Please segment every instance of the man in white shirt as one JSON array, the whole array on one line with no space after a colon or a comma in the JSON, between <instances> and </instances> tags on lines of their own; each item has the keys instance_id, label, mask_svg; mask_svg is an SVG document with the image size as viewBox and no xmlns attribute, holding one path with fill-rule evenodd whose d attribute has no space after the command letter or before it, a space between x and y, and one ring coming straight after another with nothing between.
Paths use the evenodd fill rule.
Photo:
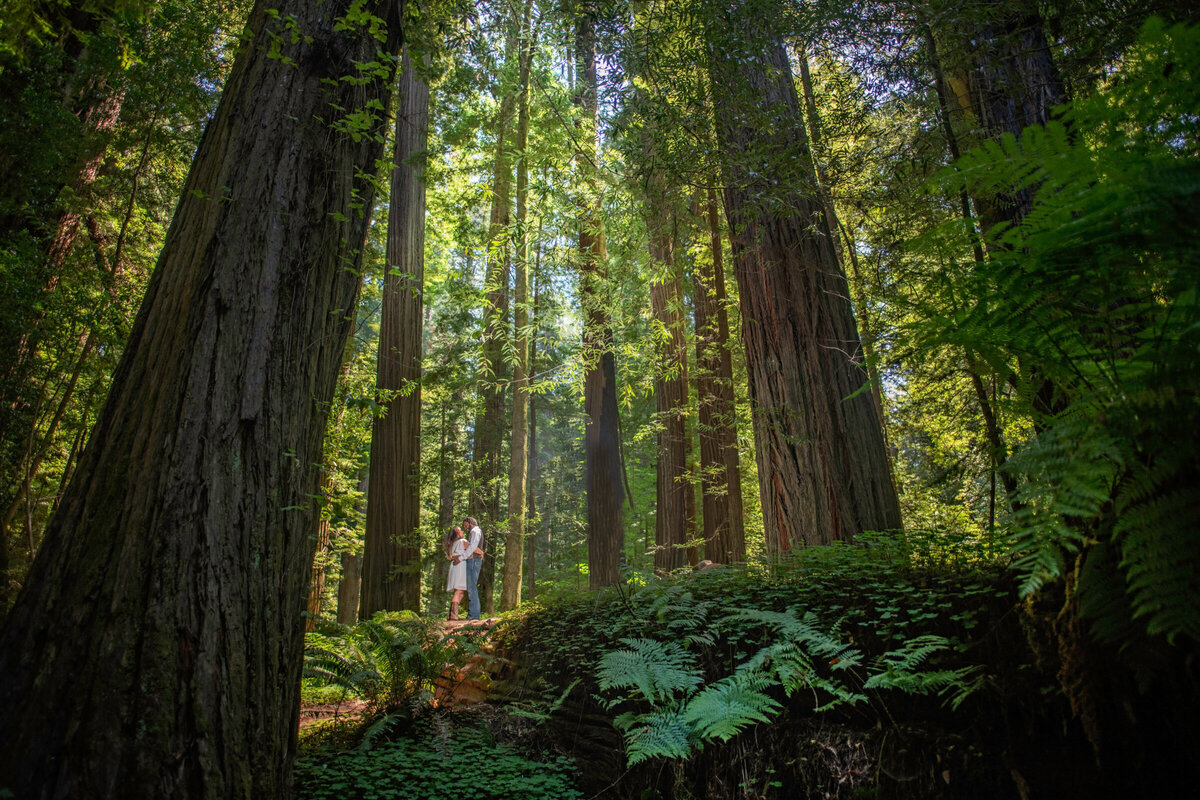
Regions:
<instances>
[{"instance_id":1,"label":"man in white shirt","mask_svg":"<svg viewBox=\"0 0 1200 800\"><path fill-rule=\"evenodd\" d=\"M468 604L468 619L477 620L481 618L481 607L477 585L481 570L484 551L481 546L482 532L475 517L467 517L463 523L463 528L469 531L469 542L465 551L467 578Z\"/></svg>"}]
</instances>

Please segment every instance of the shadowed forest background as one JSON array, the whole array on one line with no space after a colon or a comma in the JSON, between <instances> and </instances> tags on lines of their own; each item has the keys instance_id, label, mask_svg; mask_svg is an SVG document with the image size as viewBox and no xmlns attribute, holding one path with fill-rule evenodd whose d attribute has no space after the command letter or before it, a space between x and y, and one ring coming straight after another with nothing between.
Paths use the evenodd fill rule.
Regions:
<instances>
[{"instance_id":1,"label":"shadowed forest background","mask_svg":"<svg viewBox=\"0 0 1200 800\"><path fill-rule=\"evenodd\" d=\"M1190 4L1147 0L988 2L393 0L16 0L0 18L0 797L1125 797L1194 785L1200 592L1200 229L1200 22ZM486 626L448 626L446 534L473 515L489 540L479 587ZM301 711L332 704L340 718L297 731ZM443 765L471 757L491 772L448 775Z\"/></svg>"}]
</instances>

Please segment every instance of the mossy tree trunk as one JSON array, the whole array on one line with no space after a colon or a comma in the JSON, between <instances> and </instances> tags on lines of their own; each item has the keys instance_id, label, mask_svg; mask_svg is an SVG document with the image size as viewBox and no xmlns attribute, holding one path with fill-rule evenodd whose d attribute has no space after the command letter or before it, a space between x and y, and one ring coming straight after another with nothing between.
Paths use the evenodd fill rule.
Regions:
<instances>
[{"instance_id":1,"label":"mossy tree trunk","mask_svg":"<svg viewBox=\"0 0 1200 800\"><path fill-rule=\"evenodd\" d=\"M508 502L508 527L505 540L505 562L501 598L501 611L511 610L521 602L528 473L529 419L529 368L530 350L528 268L528 147L530 114L529 78L533 49L531 25L533 0L526 0L522 14L518 53L519 62L518 93L518 119L515 148L518 155L516 186L517 213L516 228L516 267L513 308L514 318L513 399Z\"/></svg>"},{"instance_id":2,"label":"mossy tree trunk","mask_svg":"<svg viewBox=\"0 0 1200 800\"><path fill-rule=\"evenodd\" d=\"M580 111L579 144L576 161L585 189L579 204L579 234L581 298L584 318L582 356L585 362L585 478L587 490L589 585L594 588L614 583L619 579L620 557L624 539L623 518L624 489L622 480L613 332L609 308L607 255L596 175L598 160L598 88L594 2L580 2L575 21L575 50L577 77L574 102Z\"/></svg>"},{"instance_id":3,"label":"mossy tree trunk","mask_svg":"<svg viewBox=\"0 0 1200 800\"><path fill-rule=\"evenodd\" d=\"M311 499L318 492L323 432L349 327L345 309L354 307L361 280L358 270L374 193L368 175L379 157L383 114L359 137L344 129L353 114L390 102L389 80L354 85L337 79L399 48L399 1L368 4L389 23L384 44L357 24L339 31L337 20L351 3L261 2L249 18L250 33L201 145L106 403L0 640L0 783L22 798L159 797L223 799L290 796L289 775L296 748L304 601L319 513Z\"/></svg>"}]
</instances>

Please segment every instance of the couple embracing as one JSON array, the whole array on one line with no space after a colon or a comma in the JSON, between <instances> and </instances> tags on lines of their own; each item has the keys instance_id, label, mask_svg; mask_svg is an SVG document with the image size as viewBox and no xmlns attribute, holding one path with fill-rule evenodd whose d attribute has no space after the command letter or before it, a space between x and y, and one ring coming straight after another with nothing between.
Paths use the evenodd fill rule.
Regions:
<instances>
[{"instance_id":1,"label":"couple embracing","mask_svg":"<svg viewBox=\"0 0 1200 800\"><path fill-rule=\"evenodd\" d=\"M465 591L469 598L467 619L479 620L481 611L477 586L486 545L480 528L475 518L467 517L463 522L462 527L455 526L449 533L444 543L444 550L451 563L447 583L447 590L453 592L448 620L459 620L459 605ZM470 534L463 534L464 527Z\"/></svg>"}]
</instances>

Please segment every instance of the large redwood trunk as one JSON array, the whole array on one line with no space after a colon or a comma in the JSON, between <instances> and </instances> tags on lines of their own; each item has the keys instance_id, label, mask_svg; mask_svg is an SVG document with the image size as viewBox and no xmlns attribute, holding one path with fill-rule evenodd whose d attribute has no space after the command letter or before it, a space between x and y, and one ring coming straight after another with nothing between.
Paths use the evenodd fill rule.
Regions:
<instances>
[{"instance_id":1,"label":"large redwood trunk","mask_svg":"<svg viewBox=\"0 0 1200 800\"><path fill-rule=\"evenodd\" d=\"M688 475L688 461L691 442L686 422L689 401L686 343L681 282L675 262L672 219L664 193L662 175L654 174L649 181L650 187L645 201L647 210L646 219L652 268L659 273L650 288L652 313L657 326L655 389L658 432L657 437L655 571L668 572L684 566L690 558L685 548L694 510L694 490Z\"/></svg>"},{"instance_id":2,"label":"large redwood trunk","mask_svg":"<svg viewBox=\"0 0 1200 800\"><path fill-rule=\"evenodd\" d=\"M1026 126L1043 126L1051 119L1053 109L1066 101L1066 93L1045 36L1043 23L1036 7L1016 6L981 27L967 44L974 57L969 79L971 103L984 137L996 139L1007 133L1017 137ZM1032 208L1032 188L974 197L983 231L988 232L998 227L1018 224ZM1032 386L1030 401L1036 415L1035 426L1040 429L1044 420L1063 410L1066 404L1058 388L1038 370L1031 370L1019 383Z\"/></svg>"},{"instance_id":3,"label":"large redwood trunk","mask_svg":"<svg viewBox=\"0 0 1200 800\"><path fill-rule=\"evenodd\" d=\"M596 181L597 147L598 86L595 55L595 21L592 3L585 3L576 20L575 40L578 77L575 102L582 113L577 164L583 174L586 196L581 199L579 245L582 263L580 270L581 298L584 313L583 354L586 363L585 384L585 468L587 489L589 585L594 588L614 583L619 579L620 556L624 540L623 517L624 492L621 469L613 334L608 302L607 254Z\"/></svg>"},{"instance_id":4,"label":"large redwood trunk","mask_svg":"<svg viewBox=\"0 0 1200 800\"><path fill-rule=\"evenodd\" d=\"M1066 101L1066 93L1045 36L1042 20L1035 7L1016 6L977 27L969 36L966 46L970 61L967 83L971 107L983 137L997 139L1006 133L1018 136L1025 127L1044 125L1051 119L1053 108ZM984 231L1003 223L1015 223L1027 214L1031 206L1031 191L1025 190L1017 193L974 197Z\"/></svg>"},{"instance_id":5,"label":"large redwood trunk","mask_svg":"<svg viewBox=\"0 0 1200 800\"><path fill-rule=\"evenodd\" d=\"M516 147L518 158L516 189L517 207L513 342L513 401L510 455L508 511L508 528L505 539L505 560L500 609L507 612L521 603L528 470L529 414L530 391L529 374L530 351L528 269L528 146L530 115L529 78L533 51L531 36L533 0L525 0L522 14L519 47L519 105Z\"/></svg>"},{"instance_id":6,"label":"large redwood trunk","mask_svg":"<svg viewBox=\"0 0 1200 800\"><path fill-rule=\"evenodd\" d=\"M476 421L473 449L473 490L470 504L471 512L487 532L492 544L482 562L478 588L482 610L486 615L494 612L495 555L499 538L495 527L500 520L502 475L501 452L508 421L505 417L505 385L507 373L505 355L510 274L510 251L507 240L507 231L510 221L512 166L508 138L516 103L516 93L511 86L502 85L497 121L497 136L488 235L483 316L482 369L479 383L483 409ZM517 28L510 20L505 49L505 62L509 64L517 52Z\"/></svg>"},{"instance_id":7,"label":"large redwood trunk","mask_svg":"<svg viewBox=\"0 0 1200 800\"><path fill-rule=\"evenodd\" d=\"M736 436L736 414L724 267L716 193L710 188L705 204L710 236L711 260L698 259L693 278L696 343L697 399L705 557L718 563L734 563L745 559L745 541L739 453Z\"/></svg>"},{"instance_id":8,"label":"large redwood trunk","mask_svg":"<svg viewBox=\"0 0 1200 800\"><path fill-rule=\"evenodd\" d=\"M316 527L321 440L349 325L344 310L353 307L360 284L357 268L374 192L368 176L381 153L379 126L356 140L331 123L391 98L387 80L355 85L337 79L399 45L399 2L371 4L391 25L383 45L367 29L336 30L336 19L351 3L284 0L256 8L248 23L255 42L277 41L285 59L249 43L242 52L199 150L150 286L95 430L0 639L0 783L22 798L158 797L223 798L289 797L288 777L295 752L305 592Z\"/></svg>"},{"instance_id":9,"label":"large redwood trunk","mask_svg":"<svg viewBox=\"0 0 1200 800\"><path fill-rule=\"evenodd\" d=\"M722 151L726 213L731 227L755 426L757 456L766 540L770 552L783 552L799 545L852 539L861 531L899 528L900 516L849 300L847 282L839 267L821 205L811 187L816 183L790 67L780 36L765 29L770 22L737 4L734 11L713 6L711 64L718 136Z\"/></svg>"},{"instance_id":10,"label":"large redwood trunk","mask_svg":"<svg viewBox=\"0 0 1200 800\"><path fill-rule=\"evenodd\" d=\"M419 525L419 480L424 239L425 235L425 189L422 160L428 145L429 89L405 52L402 66L387 246L387 267L381 316L376 389L392 395L384 404L387 413L373 421L361 596L360 618L368 619L379 610L420 610L421 564Z\"/></svg>"}]
</instances>

